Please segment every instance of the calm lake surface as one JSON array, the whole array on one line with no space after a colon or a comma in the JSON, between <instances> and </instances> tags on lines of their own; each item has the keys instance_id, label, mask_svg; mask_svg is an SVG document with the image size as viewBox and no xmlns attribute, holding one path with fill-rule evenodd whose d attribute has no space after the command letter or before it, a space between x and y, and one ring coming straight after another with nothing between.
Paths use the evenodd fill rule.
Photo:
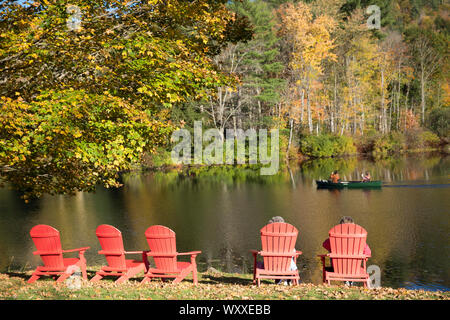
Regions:
<instances>
[{"instance_id":1,"label":"calm lake surface","mask_svg":"<svg viewBox=\"0 0 450 320\"><path fill-rule=\"evenodd\" d=\"M263 177L256 171L248 169L216 168L194 172L187 177L175 171L166 173L158 172L124 175L122 188L113 190L100 188L94 194L80 193L75 196L47 196L26 205L15 191L0 188L0 270L30 269L41 263L39 257L33 256L34 245L29 235L30 229L37 224L50 224L60 231L64 249L91 246L86 256L89 265L105 264L104 257L97 254L100 246L95 234L96 227L101 224L112 224L122 231L126 250L148 250L144 232L149 226L157 224L168 226L177 233L177 251L201 250L202 254L198 256L199 272L211 266L227 272L250 273L252 269L251 249L260 249L259 231L271 217L279 215L300 230L296 248L304 252L298 261L300 276L303 282L321 283L320 259L315 256L326 252L321 243L328 237L328 230L335 225L343 215L349 215L369 232L367 242L373 253L367 264L381 267L381 286L416 288L431 290L450 290L449 247L450 195L449 156L418 154L392 159L375 161L358 158L314 160L288 168L278 175ZM374 180L383 180L384 186L378 190L317 190L314 179L328 178L330 171L339 169L342 180L359 180L363 171L369 170Z\"/></svg>"}]
</instances>

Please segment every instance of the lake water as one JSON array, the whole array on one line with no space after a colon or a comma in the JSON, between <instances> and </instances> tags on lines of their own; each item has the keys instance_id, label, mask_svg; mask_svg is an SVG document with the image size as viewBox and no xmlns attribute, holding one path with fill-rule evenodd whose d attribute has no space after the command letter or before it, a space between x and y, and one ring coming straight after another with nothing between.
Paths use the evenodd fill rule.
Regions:
<instances>
[{"instance_id":1,"label":"lake water","mask_svg":"<svg viewBox=\"0 0 450 320\"><path fill-rule=\"evenodd\" d=\"M123 177L124 187L117 189L99 188L95 194L79 193L75 196L47 196L26 205L15 191L0 188L0 270L29 269L40 264L40 259L31 253L36 249L28 233L35 224L49 224L60 230L63 248L68 249L86 246L92 247L86 254L88 265L99 265L105 262L104 257L96 253L101 249L94 231L99 224L112 224L122 231L126 250L148 250L144 232L151 225L162 224L176 231L178 252L199 250L203 253L198 256L199 272L211 266L227 272L251 273L253 260L249 249L260 249L259 231L271 217L278 215L298 228L299 232L296 249L304 252L297 262L302 282L321 283L321 268L318 254L326 253L321 244L328 236L328 231L345 215L350 216L368 231L367 241L373 253L367 264L381 267L381 286L445 290L450 289L449 246L450 196L449 157L435 154L418 154L391 159L376 161L356 158L315 160L289 167L278 175L263 177L256 170L213 167L209 170L195 170L187 176L176 171L129 174ZM330 171L339 169L342 180L358 180L363 171L369 170L374 180L383 180L384 186L378 190L317 190L314 179L328 178Z\"/></svg>"}]
</instances>

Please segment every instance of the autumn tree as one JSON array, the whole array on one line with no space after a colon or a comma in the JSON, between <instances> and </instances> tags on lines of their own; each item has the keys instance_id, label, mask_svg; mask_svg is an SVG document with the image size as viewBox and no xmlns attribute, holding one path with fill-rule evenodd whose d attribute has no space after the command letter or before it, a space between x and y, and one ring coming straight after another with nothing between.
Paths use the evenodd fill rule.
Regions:
<instances>
[{"instance_id":1,"label":"autumn tree","mask_svg":"<svg viewBox=\"0 0 450 320\"><path fill-rule=\"evenodd\" d=\"M313 126L311 102L313 99L314 89L313 82L317 80L323 73L324 61L335 59L335 55L332 51L334 44L330 34L336 26L336 22L332 17L325 15L313 16L310 6L300 2L295 4L289 3L281 6L278 12L280 18L279 29L280 34L288 44L287 49L290 61L289 67L292 71L294 85L298 86L300 94L301 107L302 113L306 103L307 125L310 133L313 133Z\"/></svg>"},{"instance_id":2,"label":"autumn tree","mask_svg":"<svg viewBox=\"0 0 450 320\"><path fill-rule=\"evenodd\" d=\"M211 58L231 41L239 41L249 26L226 8L226 1L201 0L197 1L166 0L134 1L106 0L34 1L2 1L0 8L0 107L0 177L31 196L39 196L45 193L71 193L77 190L91 190L100 183L106 186L117 186L117 173L130 168L146 152L151 152L166 141L172 127L167 116L171 107L184 101L208 96L214 88L235 83L234 78L218 70Z\"/></svg>"}]
</instances>

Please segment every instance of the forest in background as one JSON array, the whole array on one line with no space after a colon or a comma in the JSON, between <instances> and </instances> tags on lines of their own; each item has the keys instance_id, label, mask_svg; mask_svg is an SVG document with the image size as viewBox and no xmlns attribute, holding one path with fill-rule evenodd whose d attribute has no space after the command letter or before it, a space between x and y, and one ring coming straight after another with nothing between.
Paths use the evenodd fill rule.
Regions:
<instances>
[{"instance_id":1,"label":"forest in background","mask_svg":"<svg viewBox=\"0 0 450 320\"><path fill-rule=\"evenodd\" d=\"M450 111L448 55L449 33L450 27L448 15L449 5L442 1L397 0L360 1L356 0L276 1L233 1L229 9L248 18L253 28L252 40L230 44L214 57L214 62L220 69L238 76L241 81L237 87L219 87L216 97L198 102L185 103L172 111L172 118L191 128L196 119L218 129L280 128L283 133L282 140L292 159L299 150L304 155L315 157L332 156L362 152L385 156L407 150L423 150L437 147L448 142ZM373 13L367 10L372 4L380 8L380 28L369 28Z\"/></svg>"},{"instance_id":2,"label":"forest in background","mask_svg":"<svg viewBox=\"0 0 450 320\"><path fill-rule=\"evenodd\" d=\"M385 156L408 150L428 150L448 144L449 100L448 68L449 6L445 1L405 0L326 0L304 1L148 0L142 1L96 0L2 0L0 6L0 179L25 194L25 199L46 194L62 194L94 190L96 185L119 186L118 174L143 163L155 167L170 163L171 133L178 128L192 129L194 121L202 120L203 128L232 129L280 129L280 157L294 160L300 155L312 157L328 157L359 152ZM376 28L377 20L374 4L379 10L380 28Z\"/></svg>"}]
</instances>

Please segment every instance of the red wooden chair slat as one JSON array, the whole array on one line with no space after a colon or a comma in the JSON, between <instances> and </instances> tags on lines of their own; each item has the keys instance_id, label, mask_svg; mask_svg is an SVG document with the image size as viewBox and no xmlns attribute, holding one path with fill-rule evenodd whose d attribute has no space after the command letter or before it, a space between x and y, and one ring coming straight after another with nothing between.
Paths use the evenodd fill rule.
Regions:
<instances>
[{"instance_id":1,"label":"red wooden chair slat","mask_svg":"<svg viewBox=\"0 0 450 320\"><path fill-rule=\"evenodd\" d=\"M92 282L96 282L106 276L119 276L115 283L121 283L135 276L141 272L147 272L147 266L146 251L142 251L126 252L124 248L122 235L120 231L111 225L104 224L97 227L96 233L102 249L99 254L104 254L108 265L101 268L91 280ZM142 260L138 260L126 259L126 254L138 254L139 252L142 256Z\"/></svg>"},{"instance_id":2,"label":"red wooden chair slat","mask_svg":"<svg viewBox=\"0 0 450 320\"><path fill-rule=\"evenodd\" d=\"M37 267L28 281L28 283L33 283L42 276L53 276L60 275L57 280L57 282L61 282L68 278L68 277L77 270L72 266L76 266L81 269L83 278L87 280L86 265L86 260L84 257L84 252L90 248L86 247L69 250L63 250L61 246L60 235L58 230L50 226L41 224L33 227L30 231L30 235L37 249L38 250L33 253L40 256L45 266L39 266ZM79 251L79 258L64 258L62 253L69 252L74 252Z\"/></svg>"},{"instance_id":3,"label":"red wooden chair slat","mask_svg":"<svg viewBox=\"0 0 450 320\"><path fill-rule=\"evenodd\" d=\"M367 231L359 225L351 223L347 224L339 224L329 230L329 237L331 252L326 255L318 255L322 258L323 272L323 281L330 283L335 280L340 281L356 281L363 282L366 287L369 277L366 271L366 263L369 257L363 254L366 245ZM325 256L330 257L333 271L326 271L325 262Z\"/></svg>"},{"instance_id":4,"label":"red wooden chair slat","mask_svg":"<svg viewBox=\"0 0 450 320\"><path fill-rule=\"evenodd\" d=\"M291 262L292 258L296 262L297 256L302 253L299 251L295 251L295 245L299 231L292 225L287 223L272 223L265 226L260 230L262 250L258 251L253 250L251 251L254 257L254 284L256 281L259 287L260 283L260 279L292 279L294 284L298 284L299 278L300 280L298 270L290 270ZM257 255L263 256L264 268L258 268L256 261Z\"/></svg>"},{"instance_id":5,"label":"red wooden chair slat","mask_svg":"<svg viewBox=\"0 0 450 320\"><path fill-rule=\"evenodd\" d=\"M197 274L196 256L202 252L200 251L195 251L183 253L178 253L176 249L176 236L175 232L164 226L156 225L150 227L146 230L145 234L150 250L146 255L154 258L155 268L149 268L142 282L146 282L156 277L163 278L174 278L173 283L178 283L184 279L191 271L193 275L193 282L195 285L198 283ZM176 260L179 255L190 255L191 257L190 262L181 262Z\"/></svg>"}]
</instances>

